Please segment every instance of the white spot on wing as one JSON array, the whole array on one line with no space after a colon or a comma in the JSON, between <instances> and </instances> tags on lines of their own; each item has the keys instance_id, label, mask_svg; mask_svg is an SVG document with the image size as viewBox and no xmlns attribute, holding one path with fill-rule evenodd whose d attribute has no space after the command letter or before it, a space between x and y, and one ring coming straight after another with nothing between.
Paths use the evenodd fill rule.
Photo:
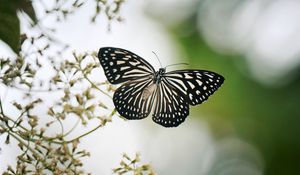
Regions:
<instances>
[{"instance_id":1,"label":"white spot on wing","mask_svg":"<svg viewBox=\"0 0 300 175\"><path fill-rule=\"evenodd\" d=\"M193 89L195 88L195 85L189 81L187 81L190 87Z\"/></svg>"},{"instance_id":2,"label":"white spot on wing","mask_svg":"<svg viewBox=\"0 0 300 175\"><path fill-rule=\"evenodd\" d=\"M197 79L196 78L196 82L197 82L199 86L202 86L203 82Z\"/></svg>"}]
</instances>

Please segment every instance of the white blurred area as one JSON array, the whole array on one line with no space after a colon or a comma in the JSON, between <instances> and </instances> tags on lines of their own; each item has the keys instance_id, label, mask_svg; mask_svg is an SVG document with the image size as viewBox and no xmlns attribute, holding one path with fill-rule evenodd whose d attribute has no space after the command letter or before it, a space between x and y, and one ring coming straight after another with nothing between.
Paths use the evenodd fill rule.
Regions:
<instances>
[{"instance_id":1,"label":"white blurred area","mask_svg":"<svg viewBox=\"0 0 300 175\"><path fill-rule=\"evenodd\" d=\"M199 30L210 46L221 52L239 54L243 55L248 61L250 70L255 78L263 84L285 83L294 77L289 75L293 69L297 68L300 62L300 12L300 1L296 0L248 0L244 1L230 0L225 1L221 0L204 1L199 10L198 22Z\"/></svg>"},{"instance_id":2,"label":"white blurred area","mask_svg":"<svg viewBox=\"0 0 300 175\"><path fill-rule=\"evenodd\" d=\"M142 162L151 163L158 174L167 174L178 175L187 174L196 175L231 174L229 175L237 174L245 167L244 172L256 172L250 175L258 175L262 174L263 168L262 160L253 147L244 143L240 140L236 141L229 140L226 144L224 142L220 143L215 141L204 121L196 120L197 116L189 116L183 124L176 128L171 128L167 129L154 123L149 115L147 119L136 121L125 121L117 117L113 117L113 122L91 134L84 138L81 142L81 147L90 151L92 157L84 160L85 168L88 172L95 174L111 174L111 169L117 166L121 158L122 153L127 153L132 156L137 152L141 153ZM77 52L94 51L105 46L111 46L124 48L136 53L144 58L152 64L156 69L159 68L159 64L152 52L156 52L164 66L173 63L180 61L176 58L181 58L178 47L161 24L146 16L143 10L148 4L141 1L126 1L124 8L122 10L122 15L126 20L122 23L113 23L111 32L107 32L107 22L103 17L99 19L97 23L92 25L89 23L91 7L87 7L81 10L63 23L56 23L52 21L47 22L48 26L55 25L57 29L56 37L63 42L70 44L72 50ZM7 166L7 164L15 165L17 152L18 152L13 141L9 146L4 144L5 137L0 137L0 174ZM15 89L8 89L4 86L0 86L1 98L5 103L9 103L13 98L17 100L21 98L20 93ZM217 166L220 160L219 157L228 152L230 153L227 158L236 160L234 166L230 164L221 165L223 169L219 170ZM1 56L13 55L3 43L0 46ZM195 1L186 1L186 10L192 7L197 10L194 5L187 4L188 2L195 3ZM213 33L208 34L208 42L213 43L212 38ZM245 153L248 156L235 159L235 157ZM207 21L213 21L207 12ZM105 81L104 73L98 77ZM232 171L227 170L225 166L230 166ZM5 108L6 111L13 113L9 108ZM238 153L234 148L240 148ZM181 13L186 16L190 13L185 13ZM76 132L81 133L79 128ZM71 52L65 54L69 56ZM89 127L93 128L92 123ZM82 128L83 131L88 128ZM181 7L177 4L177 8ZM240 164L244 166L236 166ZM243 158L248 160L243 161ZM199 23L200 26L204 24Z\"/></svg>"},{"instance_id":3,"label":"white blurred area","mask_svg":"<svg viewBox=\"0 0 300 175\"><path fill-rule=\"evenodd\" d=\"M164 1L161 6L161 1L157 0L151 2L148 11L168 25L177 25L184 20L189 19L193 13L197 10L197 29L208 45L216 51L226 55L240 55L246 58L251 75L255 79L263 85L279 85L287 83L295 77L291 73L299 66L300 60L300 0L192 0L176 2L169 0Z\"/></svg>"}]
</instances>

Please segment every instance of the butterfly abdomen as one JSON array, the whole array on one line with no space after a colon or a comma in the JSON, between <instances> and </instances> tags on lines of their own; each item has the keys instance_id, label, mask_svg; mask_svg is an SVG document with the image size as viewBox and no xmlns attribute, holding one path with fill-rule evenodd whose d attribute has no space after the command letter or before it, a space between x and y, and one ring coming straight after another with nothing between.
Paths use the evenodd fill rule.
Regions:
<instances>
[{"instance_id":1,"label":"butterfly abdomen","mask_svg":"<svg viewBox=\"0 0 300 175\"><path fill-rule=\"evenodd\" d=\"M152 84L150 85L143 90L142 95L142 99L145 100L148 98L149 98L150 94L151 96L155 90L156 90L157 86L156 84Z\"/></svg>"}]
</instances>

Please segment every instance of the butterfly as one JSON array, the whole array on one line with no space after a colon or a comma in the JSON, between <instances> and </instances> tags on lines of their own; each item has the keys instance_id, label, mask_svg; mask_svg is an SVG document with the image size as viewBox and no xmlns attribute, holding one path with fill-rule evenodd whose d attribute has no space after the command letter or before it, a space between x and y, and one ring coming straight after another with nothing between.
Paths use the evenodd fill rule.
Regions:
<instances>
[{"instance_id":1,"label":"butterfly","mask_svg":"<svg viewBox=\"0 0 300 175\"><path fill-rule=\"evenodd\" d=\"M113 102L118 113L125 118L130 120L134 120L146 118L152 111L153 115L153 121L165 127L176 127L183 122L189 114L189 105L195 105L200 104L206 100L224 83L224 77L216 73L205 70L195 70L189 69L166 72L166 68L161 68L157 71L145 60L139 56L125 49L110 47L104 47L99 49L98 56L101 65L108 80L112 84L118 84L123 83L114 93L113 98Z\"/></svg>"}]
</instances>

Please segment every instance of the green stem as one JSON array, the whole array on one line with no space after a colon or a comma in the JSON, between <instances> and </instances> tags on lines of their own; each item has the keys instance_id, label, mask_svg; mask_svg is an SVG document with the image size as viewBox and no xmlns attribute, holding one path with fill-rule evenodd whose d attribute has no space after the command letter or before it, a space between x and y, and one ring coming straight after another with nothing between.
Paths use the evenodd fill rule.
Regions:
<instances>
[{"instance_id":1,"label":"green stem","mask_svg":"<svg viewBox=\"0 0 300 175\"><path fill-rule=\"evenodd\" d=\"M92 87L98 90L102 93L110 98L112 98L109 94L102 90L98 87L85 75L83 75L86 80L90 83Z\"/></svg>"},{"instance_id":2,"label":"green stem","mask_svg":"<svg viewBox=\"0 0 300 175\"><path fill-rule=\"evenodd\" d=\"M40 158L41 158L38 152L37 152L23 141L24 140L22 140L11 132L9 131L8 130L8 134L15 138L17 141L24 145L28 145L27 146L26 146L28 150L29 150L34 154Z\"/></svg>"},{"instance_id":3,"label":"green stem","mask_svg":"<svg viewBox=\"0 0 300 175\"><path fill-rule=\"evenodd\" d=\"M98 90L102 93L110 98L112 98L110 95L102 90L92 82L84 72L82 68L81 67L80 62L78 66L78 67L80 71L81 71L84 78L90 83L92 87Z\"/></svg>"},{"instance_id":4,"label":"green stem","mask_svg":"<svg viewBox=\"0 0 300 175\"><path fill-rule=\"evenodd\" d=\"M1 113L3 116L4 118L5 114L4 116L4 111L2 105L2 100L0 98L0 107Z\"/></svg>"},{"instance_id":5,"label":"green stem","mask_svg":"<svg viewBox=\"0 0 300 175\"><path fill-rule=\"evenodd\" d=\"M77 121L71 129L62 136L64 137L68 135L77 127L81 120L79 118Z\"/></svg>"},{"instance_id":6,"label":"green stem","mask_svg":"<svg viewBox=\"0 0 300 175\"><path fill-rule=\"evenodd\" d=\"M106 124L102 123L93 129L79 136L68 141L66 141L66 143L70 143L83 137L90 134L95 131L99 128L104 126ZM110 117L111 117L116 113L116 109L115 108L109 116Z\"/></svg>"},{"instance_id":7,"label":"green stem","mask_svg":"<svg viewBox=\"0 0 300 175\"><path fill-rule=\"evenodd\" d=\"M16 126L18 122L23 116L25 112L26 112L28 111L24 111L22 112L21 113L17 119L16 120L12 120L12 119L10 120L14 123L13 126L11 128L17 127Z\"/></svg>"}]
</instances>

